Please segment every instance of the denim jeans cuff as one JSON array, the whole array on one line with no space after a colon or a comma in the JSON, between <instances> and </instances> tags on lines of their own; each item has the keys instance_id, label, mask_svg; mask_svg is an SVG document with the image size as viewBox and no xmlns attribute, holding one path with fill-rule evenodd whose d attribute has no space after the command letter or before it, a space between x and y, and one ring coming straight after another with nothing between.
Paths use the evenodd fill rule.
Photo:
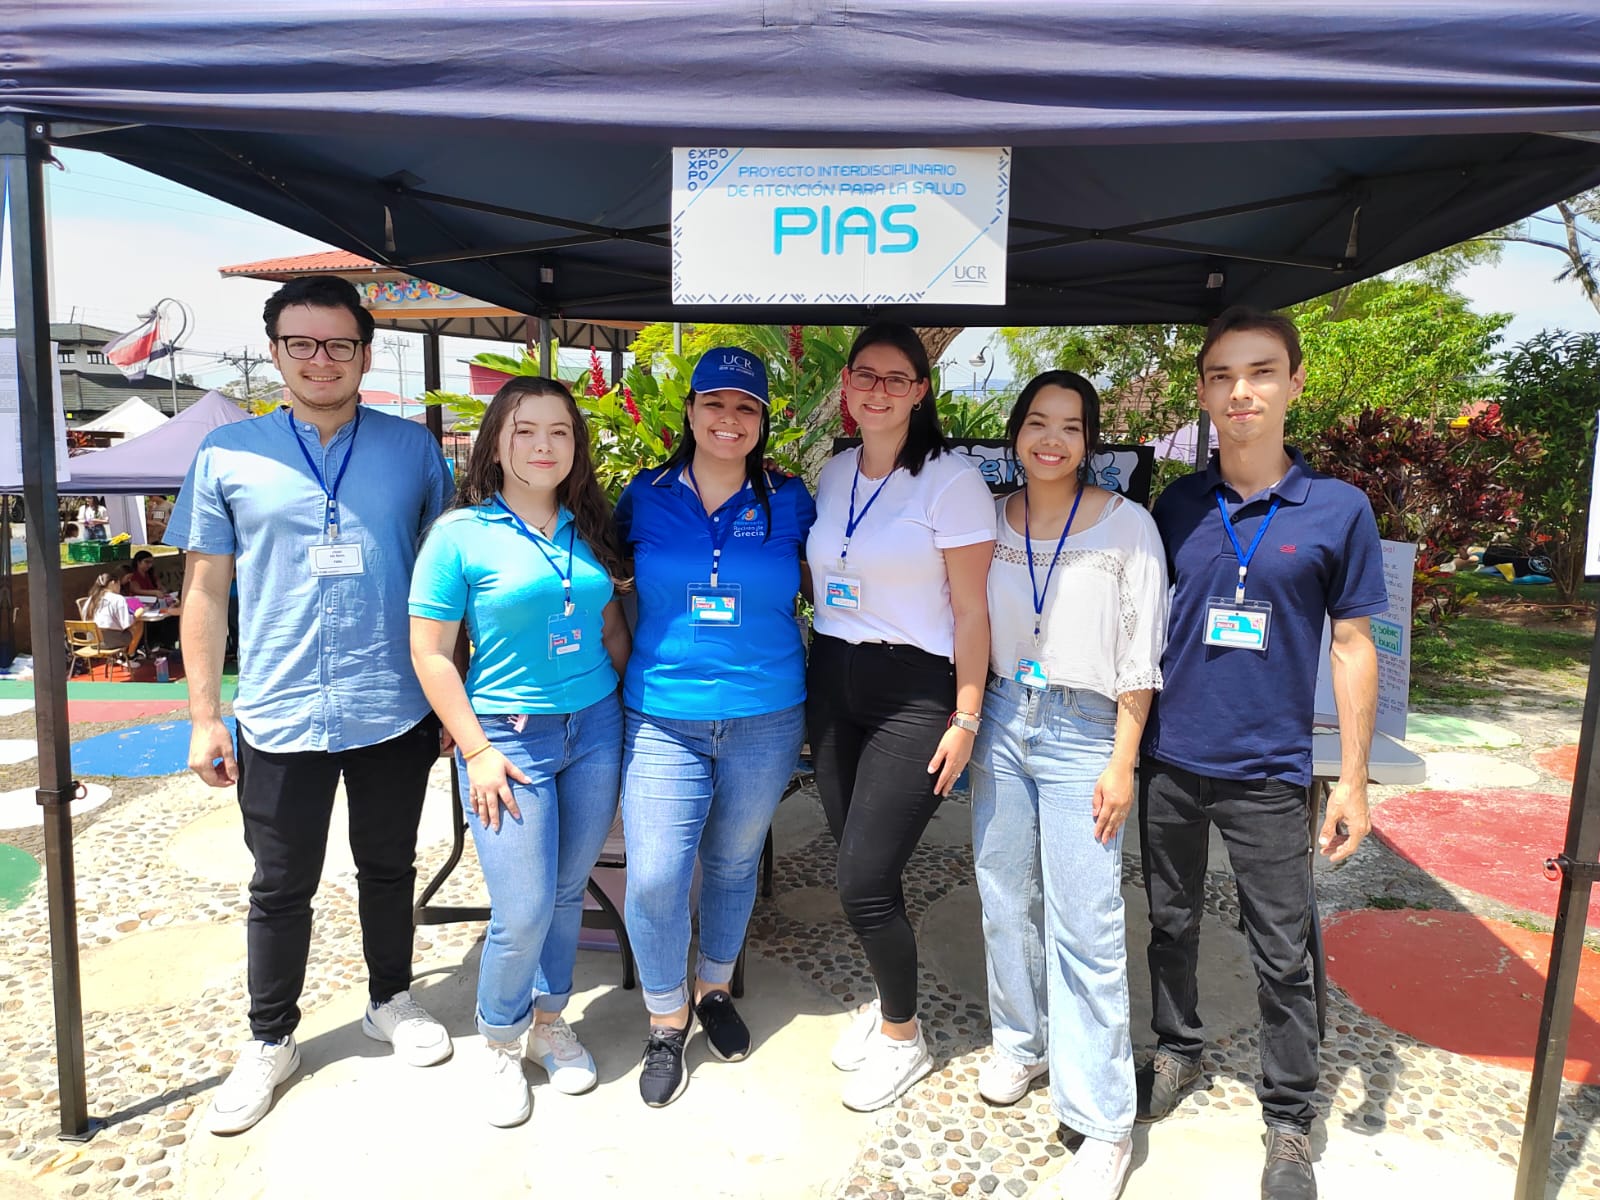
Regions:
<instances>
[{"instance_id":1,"label":"denim jeans cuff","mask_svg":"<svg viewBox=\"0 0 1600 1200\"><path fill-rule=\"evenodd\" d=\"M476 1025L479 1033L489 1040L507 1042L519 1040L532 1024L533 1016L531 1009L527 1016L509 1025L494 1025L487 1021L480 1010L476 1015Z\"/></svg>"},{"instance_id":2,"label":"denim jeans cuff","mask_svg":"<svg viewBox=\"0 0 1600 1200\"><path fill-rule=\"evenodd\" d=\"M562 1013L570 1000L570 992L560 995L540 993L535 996L534 1005L536 1011L550 1013Z\"/></svg>"},{"instance_id":3,"label":"denim jeans cuff","mask_svg":"<svg viewBox=\"0 0 1600 1200\"><path fill-rule=\"evenodd\" d=\"M658 992L643 989L643 998L648 1012L655 1016L662 1016L674 1013L685 1007L689 1002L688 984L684 981L670 991Z\"/></svg>"},{"instance_id":4,"label":"denim jeans cuff","mask_svg":"<svg viewBox=\"0 0 1600 1200\"><path fill-rule=\"evenodd\" d=\"M702 953L697 959L696 973L698 978L708 983L717 984L727 984L731 982L735 971L736 961L720 962L708 958Z\"/></svg>"}]
</instances>

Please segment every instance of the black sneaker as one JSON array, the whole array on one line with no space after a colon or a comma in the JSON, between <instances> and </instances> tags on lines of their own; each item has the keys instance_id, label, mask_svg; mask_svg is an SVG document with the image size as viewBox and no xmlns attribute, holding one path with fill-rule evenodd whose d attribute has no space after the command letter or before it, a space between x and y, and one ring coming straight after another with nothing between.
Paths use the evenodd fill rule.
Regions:
<instances>
[{"instance_id":1,"label":"black sneaker","mask_svg":"<svg viewBox=\"0 0 1600 1200\"><path fill-rule=\"evenodd\" d=\"M1200 1079L1201 1070L1198 1062L1190 1062L1174 1054L1158 1049L1151 1061L1136 1072L1136 1089L1137 1099L1136 1122L1147 1123L1163 1119L1175 1109L1184 1090Z\"/></svg>"},{"instance_id":2,"label":"black sneaker","mask_svg":"<svg viewBox=\"0 0 1600 1200\"><path fill-rule=\"evenodd\" d=\"M683 1030L652 1025L643 1056L643 1067L640 1082L641 1099L650 1107L663 1107L678 1098L686 1087L688 1079L683 1060L686 1042L693 1021L692 1017Z\"/></svg>"},{"instance_id":3,"label":"black sneaker","mask_svg":"<svg viewBox=\"0 0 1600 1200\"><path fill-rule=\"evenodd\" d=\"M748 1054L751 1042L749 1030L737 1012L729 992L719 990L707 993L694 1007L694 1013L705 1032L707 1041L713 1053L720 1059L727 1062L739 1061Z\"/></svg>"},{"instance_id":4,"label":"black sneaker","mask_svg":"<svg viewBox=\"0 0 1600 1200\"><path fill-rule=\"evenodd\" d=\"M1261 1200L1316 1200L1317 1190L1312 1165L1311 1149L1308 1134L1299 1131L1267 1126L1266 1159L1261 1181Z\"/></svg>"}]
</instances>

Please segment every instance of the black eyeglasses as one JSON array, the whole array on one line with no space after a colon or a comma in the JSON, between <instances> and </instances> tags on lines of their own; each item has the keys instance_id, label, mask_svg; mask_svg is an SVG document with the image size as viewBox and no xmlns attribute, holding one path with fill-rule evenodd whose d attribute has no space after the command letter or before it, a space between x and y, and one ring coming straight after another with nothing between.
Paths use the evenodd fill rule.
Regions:
<instances>
[{"instance_id":1,"label":"black eyeglasses","mask_svg":"<svg viewBox=\"0 0 1600 1200\"><path fill-rule=\"evenodd\" d=\"M880 375L868 369L858 368L849 370L848 381L851 387L863 392L870 392L881 383L884 393L890 397L903 397L908 395L917 381L902 375Z\"/></svg>"},{"instance_id":2,"label":"black eyeglasses","mask_svg":"<svg viewBox=\"0 0 1600 1200\"><path fill-rule=\"evenodd\" d=\"M352 361L364 341L345 338L319 339L297 336L282 336L275 339L290 357L297 360L308 360L314 358L319 349L325 351L329 359L336 362Z\"/></svg>"}]
</instances>

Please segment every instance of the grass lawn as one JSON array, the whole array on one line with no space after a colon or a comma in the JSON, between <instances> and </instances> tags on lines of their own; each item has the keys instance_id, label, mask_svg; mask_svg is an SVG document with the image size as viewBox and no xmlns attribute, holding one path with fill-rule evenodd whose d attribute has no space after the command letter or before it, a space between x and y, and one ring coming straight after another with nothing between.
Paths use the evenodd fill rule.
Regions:
<instances>
[{"instance_id":1,"label":"grass lawn","mask_svg":"<svg viewBox=\"0 0 1600 1200\"><path fill-rule=\"evenodd\" d=\"M1464 576L1460 587L1477 595L1463 616L1440 631L1417 628L1412 641L1412 703L1464 704L1491 697L1502 691L1501 682L1512 672L1525 681L1529 674L1546 676L1553 691L1566 691L1583 686L1594 635L1593 615L1558 607L1552 587L1518 586L1484 576ZM1593 607L1600 585L1585 585L1579 597Z\"/></svg>"}]
</instances>

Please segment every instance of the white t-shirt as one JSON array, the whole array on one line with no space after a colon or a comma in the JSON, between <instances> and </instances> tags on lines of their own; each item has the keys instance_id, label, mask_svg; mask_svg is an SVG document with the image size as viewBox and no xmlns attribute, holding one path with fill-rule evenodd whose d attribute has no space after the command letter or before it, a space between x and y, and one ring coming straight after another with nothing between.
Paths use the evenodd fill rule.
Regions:
<instances>
[{"instance_id":1,"label":"white t-shirt","mask_svg":"<svg viewBox=\"0 0 1600 1200\"><path fill-rule=\"evenodd\" d=\"M102 594L91 618L97 626L104 629L119 630L126 630L131 627L134 617L126 598L118 593L108 591Z\"/></svg>"},{"instance_id":2,"label":"white t-shirt","mask_svg":"<svg viewBox=\"0 0 1600 1200\"><path fill-rule=\"evenodd\" d=\"M1115 496L1095 524L1073 532L1067 539L1045 595L1039 654L1028 653L1042 664L1051 685L1085 689L1113 699L1126 692L1162 687L1160 661L1166 626L1168 588L1164 550L1153 518L1142 506ZM1005 516L1006 497L996 504L998 535L988 581L992 671L1005 678L1014 677L1020 646L1032 647L1034 615L1026 545ZM1032 541L1033 579L1043 588L1058 537Z\"/></svg>"},{"instance_id":3,"label":"white t-shirt","mask_svg":"<svg viewBox=\"0 0 1600 1200\"><path fill-rule=\"evenodd\" d=\"M914 646L953 661L954 652L954 618L943 550L994 540L995 533L993 500L978 471L959 455L949 451L928 459L915 477L899 467L881 481L862 476L856 484L855 510L858 522L843 569L839 564L861 450L854 449L834 457L820 472L816 495L817 517L807 540L807 558L816 599L813 622L815 631L853 643L882 642ZM840 574L860 582L860 608L854 610L828 607L826 580Z\"/></svg>"}]
</instances>

